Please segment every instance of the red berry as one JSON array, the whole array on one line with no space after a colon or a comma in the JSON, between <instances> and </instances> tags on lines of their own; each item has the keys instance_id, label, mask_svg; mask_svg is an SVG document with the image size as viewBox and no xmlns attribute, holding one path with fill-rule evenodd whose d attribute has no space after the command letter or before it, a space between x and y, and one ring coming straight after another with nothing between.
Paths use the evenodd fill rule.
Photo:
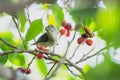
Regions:
<instances>
[{"instance_id":1,"label":"red berry","mask_svg":"<svg viewBox=\"0 0 120 80\"><path fill-rule=\"evenodd\" d=\"M39 59L42 59L43 57L43 55L40 51L37 55L38 60Z\"/></svg>"},{"instance_id":2,"label":"red berry","mask_svg":"<svg viewBox=\"0 0 120 80\"><path fill-rule=\"evenodd\" d=\"M93 44L93 40L89 39L87 39L86 42L87 45L90 46Z\"/></svg>"},{"instance_id":3,"label":"red berry","mask_svg":"<svg viewBox=\"0 0 120 80\"><path fill-rule=\"evenodd\" d=\"M66 36L69 37L70 36L70 32L68 31L67 30Z\"/></svg>"},{"instance_id":4,"label":"red berry","mask_svg":"<svg viewBox=\"0 0 120 80\"><path fill-rule=\"evenodd\" d=\"M79 44L80 44L86 39L82 37L80 37L80 39L79 37L77 41L78 43Z\"/></svg>"},{"instance_id":5,"label":"red berry","mask_svg":"<svg viewBox=\"0 0 120 80\"><path fill-rule=\"evenodd\" d=\"M45 50L46 49L45 46L41 45L39 47L40 50Z\"/></svg>"},{"instance_id":6,"label":"red berry","mask_svg":"<svg viewBox=\"0 0 120 80\"><path fill-rule=\"evenodd\" d=\"M62 28L60 30L61 35L64 35L66 33L66 29Z\"/></svg>"},{"instance_id":7,"label":"red berry","mask_svg":"<svg viewBox=\"0 0 120 80\"><path fill-rule=\"evenodd\" d=\"M28 69L26 72L26 74L30 74L31 73L31 69Z\"/></svg>"},{"instance_id":8,"label":"red berry","mask_svg":"<svg viewBox=\"0 0 120 80\"><path fill-rule=\"evenodd\" d=\"M65 19L64 21L62 21L61 25L64 26L68 23L67 22Z\"/></svg>"},{"instance_id":9,"label":"red berry","mask_svg":"<svg viewBox=\"0 0 120 80\"><path fill-rule=\"evenodd\" d=\"M70 30L72 30L72 25L68 23L63 27L69 31Z\"/></svg>"},{"instance_id":10,"label":"red berry","mask_svg":"<svg viewBox=\"0 0 120 80\"><path fill-rule=\"evenodd\" d=\"M20 67L21 68L16 69L23 73L25 73L25 69Z\"/></svg>"}]
</instances>

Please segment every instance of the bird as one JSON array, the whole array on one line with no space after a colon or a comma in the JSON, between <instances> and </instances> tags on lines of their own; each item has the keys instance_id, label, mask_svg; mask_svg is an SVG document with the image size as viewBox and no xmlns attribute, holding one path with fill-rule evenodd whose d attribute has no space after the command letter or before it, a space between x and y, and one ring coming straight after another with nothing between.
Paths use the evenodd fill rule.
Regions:
<instances>
[{"instance_id":1,"label":"bird","mask_svg":"<svg viewBox=\"0 0 120 80\"><path fill-rule=\"evenodd\" d=\"M34 43L33 44L33 45L37 45L38 47L42 45L46 47L51 47L56 45L59 39L60 34L58 30L56 29L54 25L51 24L45 27L46 33L45 33L39 37L37 41Z\"/></svg>"}]
</instances>

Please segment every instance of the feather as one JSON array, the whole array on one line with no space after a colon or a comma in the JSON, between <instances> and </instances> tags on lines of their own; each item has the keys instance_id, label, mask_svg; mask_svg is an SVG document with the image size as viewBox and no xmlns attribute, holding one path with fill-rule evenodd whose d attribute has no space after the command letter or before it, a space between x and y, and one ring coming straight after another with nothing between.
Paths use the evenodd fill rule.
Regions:
<instances>
[{"instance_id":1,"label":"feather","mask_svg":"<svg viewBox=\"0 0 120 80\"><path fill-rule=\"evenodd\" d=\"M38 40L34 43L31 45L36 45L41 42L44 42L48 41L48 37L47 33L45 33L41 36L40 36Z\"/></svg>"}]
</instances>

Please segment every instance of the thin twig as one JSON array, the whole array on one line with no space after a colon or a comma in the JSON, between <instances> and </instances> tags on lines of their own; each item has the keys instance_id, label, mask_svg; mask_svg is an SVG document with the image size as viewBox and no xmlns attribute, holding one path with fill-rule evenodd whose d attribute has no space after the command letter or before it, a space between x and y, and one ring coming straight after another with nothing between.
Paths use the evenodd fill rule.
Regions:
<instances>
[{"instance_id":1,"label":"thin twig","mask_svg":"<svg viewBox=\"0 0 120 80\"><path fill-rule=\"evenodd\" d=\"M14 23L15 24L18 31L19 35L21 39L25 50L27 49L24 41L20 32L19 26L16 21L14 17L12 17L12 19Z\"/></svg>"},{"instance_id":2,"label":"thin twig","mask_svg":"<svg viewBox=\"0 0 120 80\"><path fill-rule=\"evenodd\" d=\"M46 76L46 78L48 74L49 75L52 70L56 64L56 62L55 62L52 67L51 67Z\"/></svg>"},{"instance_id":3,"label":"thin twig","mask_svg":"<svg viewBox=\"0 0 120 80\"><path fill-rule=\"evenodd\" d=\"M73 67L81 73L83 77L81 78L84 78L86 80L85 77L86 74L84 73L83 69L78 66L67 59L65 60L70 64L68 65Z\"/></svg>"},{"instance_id":4,"label":"thin twig","mask_svg":"<svg viewBox=\"0 0 120 80\"><path fill-rule=\"evenodd\" d=\"M94 46L90 51L85 54L86 56L90 54L95 48Z\"/></svg>"},{"instance_id":5,"label":"thin twig","mask_svg":"<svg viewBox=\"0 0 120 80\"><path fill-rule=\"evenodd\" d=\"M12 48L17 49L19 48L17 47L12 45L0 37L0 39L3 43Z\"/></svg>"},{"instance_id":6,"label":"thin twig","mask_svg":"<svg viewBox=\"0 0 120 80\"><path fill-rule=\"evenodd\" d=\"M33 62L36 57L36 55L34 55L34 56L28 65L28 66L25 71L26 74L27 70L31 67L30 66Z\"/></svg>"},{"instance_id":7,"label":"thin twig","mask_svg":"<svg viewBox=\"0 0 120 80\"><path fill-rule=\"evenodd\" d=\"M84 74L83 70L81 69L83 68L81 68L67 59L66 60L69 64L69 66L74 66L77 70L83 74Z\"/></svg>"},{"instance_id":8,"label":"thin twig","mask_svg":"<svg viewBox=\"0 0 120 80\"><path fill-rule=\"evenodd\" d=\"M48 57L44 56L44 59L47 60L53 61L54 64L55 62L58 63L58 60L55 59L51 57Z\"/></svg>"},{"instance_id":9,"label":"thin twig","mask_svg":"<svg viewBox=\"0 0 120 80\"><path fill-rule=\"evenodd\" d=\"M66 67L68 70L69 71L75 76L82 78L80 75L74 73L68 66L67 64Z\"/></svg>"},{"instance_id":10,"label":"thin twig","mask_svg":"<svg viewBox=\"0 0 120 80\"><path fill-rule=\"evenodd\" d=\"M101 49L97 52L92 55L85 57L87 58L82 59L82 62L88 60L86 59L92 58L92 57L97 55L102 51L108 48L109 47L105 47ZM78 63L77 61L76 64Z\"/></svg>"},{"instance_id":11,"label":"thin twig","mask_svg":"<svg viewBox=\"0 0 120 80\"><path fill-rule=\"evenodd\" d=\"M56 67L53 71L50 76L47 77L43 80L49 80L54 76L55 76L56 73L61 66L62 66L63 62L62 63L63 59L61 59L56 66Z\"/></svg>"},{"instance_id":12,"label":"thin twig","mask_svg":"<svg viewBox=\"0 0 120 80\"><path fill-rule=\"evenodd\" d=\"M75 38L77 32L76 30L71 41L72 42Z\"/></svg>"},{"instance_id":13,"label":"thin twig","mask_svg":"<svg viewBox=\"0 0 120 80\"><path fill-rule=\"evenodd\" d=\"M52 62L48 62L45 64L52 64L56 62L50 61Z\"/></svg>"},{"instance_id":14,"label":"thin twig","mask_svg":"<svg viewBox=\"0 0 120 80\"><path fill-rule=\"evenodd\" d=\"M75 63L77 64L83 61L85 57L86 57L94 50L94 46L88 53L84 54L83 54L82 58L78 61Z\"/></svg>"},{"instance_id":15,"label":"thin twig","mask_svg":"<svg viewBox=\"0 0 120 80\"><path fill-rule=\"evenodd\" d=\"M12 51L0 52L0 56L11 54L16 53L27 53L35 55L37 55L33 52L42 52L44 51L34 50L10 50Z\"/></svg>"},{"instance_id":16,"label":"thin twig","mask_svg":"<svg viewBox=\"0 0 120 80\"><path fill-rule=\"evenodd\" d=\"M31 23L30 16L28 6L27 7L27 13L26 11L27 15L27 18L29 22L30 25Z\"/></svg>"},{"instance_id":17,"label":"thin twig","mask_svg":"<svg viewBox=\"0 0 120 80\"><path fill-rule=\"evenodd\" d=\"M63 57L66 57L69 49L70 48L70 44L71 44L68 40L68 43L66 51Z\"/></svg>"},{"instance_id":18,"label":"thin twig","mask_svg":"<svg viewBox=\"0 0 120 80\"><path fill-rule=\"evenodd\" d=\"M70 60L75 56L76 52L82 44L84 44L86 40L83 41L83 42L76 47L71 57L69 58Z\"/></svg>"},{"instance_id":19,"label":"thin twig","mask_svg":"<svg viewBox=\"0 0 120 80\"><path fill-rule=\"evenodd\" d=\"M71 60L75 55L75 54L78 49L80 45L78 45L75 49L72 55L69 59Z\"/></svg>"},{"instance_id":20,"label":"thin twig","mask_svg":"<svg viewBox=\"0 0 120 80\"><path fill-rule=\"evenodd\" d=\"M68 41L68 45L66 51L64 55L65 58L67 54L70 47L72 43L75 38L76 34L76 30L71 41Z\"/></svg>"}]
</instances>

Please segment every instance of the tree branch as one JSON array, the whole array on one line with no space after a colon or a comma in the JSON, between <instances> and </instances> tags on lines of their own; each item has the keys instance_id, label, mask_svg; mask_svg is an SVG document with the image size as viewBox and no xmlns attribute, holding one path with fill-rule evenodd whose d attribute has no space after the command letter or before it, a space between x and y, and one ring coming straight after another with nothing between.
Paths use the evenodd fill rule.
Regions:
<instances>
[{"instance_id":1,"label":"tree branch","mask_svg":"<svg viewBox=\"0 0 120 80\"><path fill-rule=\"evenodd\" d=\"M41 52L47 56L44 56L44 57L46 60L50 60L55 62L57 62L56 68L54 69L53 73L51 73L52 75L46 78L45 80L49 80L50 78L53 77L59 68L63 64L65 65L68 65L68 66L74 67L76 70L78 70L83 76L84 77L85 73L83 71L82 68L81 68L77 65L75 63L73 63L71 61L65 58L64 58L61 56L57 54L52 54L52 52L46 52L47 51L37 50L35 49L35 50L12 50L12 51L0 52L0 56L3 56L4 55L12 54L12 53L29 53L29 54L36 55L36 53L35 52ZM94 54L83 59L82 61L84 61L100 53L102 51L109 47L105 47L100 50ZM50 56L55 56L60 58L60 60L57 60L51 57ZM90 52L92 51L92 50ZM49 56L49 55L51 55Z\"/></svg>"},{"instance_id":2,"label":"tree branch","mask_svg":"<svg viewBox=\"0 0 120 80\"><path fill-rule=\"evenodd\" d=\"M63 64L68 65L74 67L75 69L83 73L82 69L80 68L75 64L71 62L67 59L65 57L63 60L63 57L57 54L52 54L52 52L48 52L40 50L10 50L12 51L0 52L0 56L2 56L15 53L28 53L34 55L38 55L34 52L41 52L46 55L56 56L60 58L62 61L62 62L59 60L55 60L54 58L48 57L44 57L45 59L57 62L58 64L60 61L59 68L61 64L62 65ZM58 66L58 65L57 64L57 66Z\"/></svg>"},{"instance_id":3,"label":"tree branch","mask_svg":"<svg viewBox=\"0 0 120 80\"><path fill-rule=\"evenodd\" d=\"M10 44L6 41L0 37L0 39L3 43L12 48L17 49L19 49L17 47Z\"/></svg>"}]
</instances>

